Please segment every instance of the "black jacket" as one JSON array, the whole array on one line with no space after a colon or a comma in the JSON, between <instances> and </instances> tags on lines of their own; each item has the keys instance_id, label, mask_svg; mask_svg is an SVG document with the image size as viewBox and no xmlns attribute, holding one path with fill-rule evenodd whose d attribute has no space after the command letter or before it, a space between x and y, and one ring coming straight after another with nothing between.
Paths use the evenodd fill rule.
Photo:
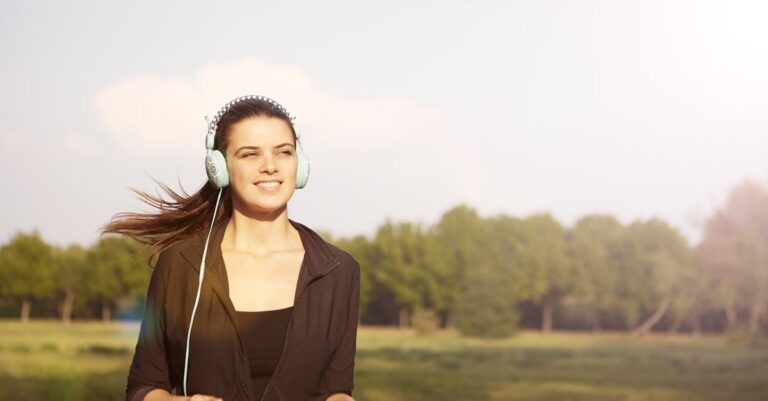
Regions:
<instances>
[{"instance_id":1,"label":"black jacket","mask_svg":"<svg viewBox=\"0 0 768 401\"><path fill-rule=\"evenodd\" d=\"M324 400L332 394L341 392L352 395L358 318L360 266L350 254L325 241L315 232L302 224L288 220L299 232L305 252L297 283L293 311L289 322L282 356L263 394L263 401L291 401ZM160 388L183 395L184 356L187 332L197 290L199 270L207 228L194 236L170 246L161 252L151 276L143 319L127 381L126 401L141 401L150 390ZM235 311L229 295L228 282L220 246L229 217L214 224L210 240L202 289L191 335L187 384L188 396L199 393L220 397L227 401L258 401L252 388L248 362L243 340L234 323Z\"/></svg>"}]
</instances>

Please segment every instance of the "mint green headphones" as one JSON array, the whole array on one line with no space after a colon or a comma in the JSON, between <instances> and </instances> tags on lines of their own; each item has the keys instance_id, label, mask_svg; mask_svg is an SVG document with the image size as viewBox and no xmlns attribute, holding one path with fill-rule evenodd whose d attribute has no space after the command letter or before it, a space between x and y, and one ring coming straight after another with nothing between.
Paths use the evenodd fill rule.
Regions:
<instances>
[{"instance_id":1,"label":"mint green headphones","mask_svg":"<svg viewBox=\"0 0 768 401\"><path fill-rule=\"evenodd\" d=\"M207 173L209 180L216 188L220 189L229 185L229 177L225 157L219 150L214 150L214 140L218 122L220 118L224 115L229 108L241 101L246 100L257 100L266 102L280 109L289 119L296 135L296 143L297 141L296 153L298 161L296 181L296 188L300 189L305 187L309 176L309 161L308 157L304 151L300 141L301 135L294 118L290 115L285 108L272 99L263 96L253 95L246 95L235 99L224 105L215 115L212 121L208 121L207 116L208 126L205 145L207 150L205 164Z\"/></svg>"}]
</instances>

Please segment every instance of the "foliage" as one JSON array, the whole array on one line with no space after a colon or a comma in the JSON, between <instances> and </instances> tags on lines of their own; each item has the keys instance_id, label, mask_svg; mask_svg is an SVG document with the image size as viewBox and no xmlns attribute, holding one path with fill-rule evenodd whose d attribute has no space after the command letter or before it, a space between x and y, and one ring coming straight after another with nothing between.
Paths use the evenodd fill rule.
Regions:
<instances>
[{"instance_id":1,"label":"foliage","mask_svg":"<svg viewBox=\"0 0 768 401\"><path fill-rule=\"evenodd\" d=\"M39 234L36 230L31 233L17 233L9 242L0 249L0 295L7 298L29 302L33 299L44 299L53 297L55 289L54 275L52 273L54 266L52 248L40 238Z\"/></svg>"},{"instance_id":2,"label":"foliage","mask_svg":"<svg viewBox=\"0 0 768 401\"><path fill-rule=\"evenodd\" d=\"M587 215L578 220L568 235L568 256L572 262L573 270L573 295L590 304L593 309L592 327L598 329L603 326L601 316L612 310L617 303L618 294L616 290L619 285L619 276L614 262L617 258L613 252L623 232L624 228L618 220L612 216L604 215Z\"/></svg>"},{"instance_id":3,"label":"foliage","mask_svg":"<svg viewBox=\"0 0 768 401\"><path fill-rule=\"evenodd\" d=\"M703 275L710 277L707 281L709 294L699 291L701 297L715 300L717 306L725 311L731 331L740 332L738 317L741 311L748 315L748 328L749 336L754 338L766 336L765 330L760 326L768 311L768 190L754 182L746 181L732 191L725 206L708 219L705 228L704 238L695 251Z\"/></svg>"},{"instance_id":4,"label":"foliage","mask_svg":"<svg viewBox=\"0 0 768 401\"><path fill-rule=\"evenodd\" d=\"M446 210L432 226L414 222L385 220L371 237L334 238L329 232L319 231L323 237L350 253L361 264L361 319L383 324L397 324L429 333L435 327L446 329L456 328L467 335L504 337L516 332L518 326L552 328L626 329L642 334L653 330L728 331L732 337L741 337L745 326L750 345L767 336L768 315L768 191L757 183L746 181L731 192L725 205L707 220L702 242L692 248L675 228L658 218L633 221L625 225L611 215L585 215L568 229L546 212L519 218L502 214L484 217L466 203ZM101 311L108 320L111 308L131 305L138 310L145 295L151 271L146 262L147 248L127 237L105 236L88 248L72 245L65 247L50 246L36 233L18 233L0 248L0 314L9 315L33 305L36 315L74 314L77 318L92 317Z\"/></svg>"}]
</instances>

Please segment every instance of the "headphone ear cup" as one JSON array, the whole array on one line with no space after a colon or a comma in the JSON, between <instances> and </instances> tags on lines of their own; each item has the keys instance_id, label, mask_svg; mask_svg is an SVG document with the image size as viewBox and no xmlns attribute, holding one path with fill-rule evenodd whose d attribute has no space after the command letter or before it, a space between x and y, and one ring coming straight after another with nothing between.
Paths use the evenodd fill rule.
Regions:
<instances>
[{"instance_id":1,"label":"headphone ear cup","mask_svg":"<svg viewBox=\"0 0 768 401\"><path fill-rule=\"evenodd\" d=\"M212 150L206 156L206 163L205 161L206 170L209 180L216 188L223 188L229 185L229 179L226 161L222 153L218 150Z\"/></svg>"},{"instance_id":2,"label":"headphone ear cup","mask_svg":"<svg viewBox=\"0 0 768 401\"><path fill-rule=\"evenodd\" d=\"M296 188L299 189L304 188L307 183L309 175L309 160L307 155L303 151L300 145L297 149L297 165Z\"/></svg>"}]
</instances>

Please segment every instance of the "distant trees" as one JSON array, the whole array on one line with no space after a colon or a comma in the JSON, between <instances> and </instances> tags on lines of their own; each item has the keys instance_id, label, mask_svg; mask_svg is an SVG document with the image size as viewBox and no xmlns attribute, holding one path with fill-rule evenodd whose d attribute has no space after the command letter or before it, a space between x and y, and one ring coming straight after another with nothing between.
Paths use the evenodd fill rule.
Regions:
<instances>
[{"instance_id":1,"label":"distant trees","mask_svg":"<svg viewBox=\"0 0 768 401\"><path fill-rule=\"evenodd\" d=\"M538 213L521 219L501 214L484 218L468 205L459 205L447 210L433 226L386 220L370 239L364 236L332 239L329 232L322 235L350 253L361 263L361 320L421 329L434 324L443 328L455 328L467 335L503 337L514 333L521 323L547 332L557 328L581 327L595 331L621 328L634 335L643 335L661 326L669 330L743 330L752 338L763 336L768 323L768 191L757 183L746 181L733 190L723 208L707 220L702 242L692 248L678 231L660 219L638 220L625 225L611 215L586 215L569 228L563 226L548 213ZM88 248L73 245L65 248L49 246L34 232L18 234L0 248L0 299L19 306L21 319L27 322L34 304L47 305L54 302L62 322L69 322L74 314L82 318L100 314L102 321L110 321L114 307L124 307L144 297L150 274L146 247L126 237L105 236Z\"/></svg>"},{"instance_id":2,"label":"distant trees","mask_svg":"<svg viewBox=\"0 0 768 401\"><path fill-rule=\"evenodd\" d=\"M21 312L20 317L22 322L28 322L31 311L32 300L51 297L54 289L53 260L52 248L40 238L39 234L36 230L29 234L21 233L14 236L9 242L0 249L0 296L21 302Z\"/></svg>"},{"instance_id":3,"label":"distant trees","mask_svg":"<svg viewBox=\"0 0 768 401\"><path fill-rule=\"evenodd\" d=\"M86 289L88 281L85 275L85 260L86 250L82 247L78 245L72 245L65 248L53 248L54 269L53 276L55 280L55 298L60 301L61 321L68 324L71 320L77 294L83 296Z\"/></svg>"},{"instance_id":4,"label":"distant trees","mask_svg":"<svg viewBox=\"0 0 768 401\"><path fill-rule=\"evenodd\" d=\"M6 244L0 248L0 298L21 304L21 322L28 322L33 302L57 304L62 322L70 322L78 300L82 298L81 307L86 309L89 303L100 303L102 307L102 320L109 321L112 306L121 299L141 297L145 293L150 271L143 246L127 237L106 236L88 250L76 244L63 248L47 245L35 230L31 233L18 233Z\"/></svg>"},{"instance_id":5,"label":"distant trees","mask_svg":"<svg viewBox=\"0 0 768 401\"><path fill-rule=\"evenodd\" d=\"M149 281L149 270L147 266L147 255L143 246L137 242L127 237L109 236L103 236L94 246L90 248L85 257L84 279L88 281L84 288L85 296L89 299L100 304L102 320L106 322L111 319L112 308L119 302L129 297L139 297L145 294Z\"/></svg>"},{"instance_id":6,"label":"distant trees","mask_svg":"<svg viewBox=\"0 0 768 401\"><path fill-rule=\"evenodd\" d=\"M641 335L647 333L666 313L668 309L686 283L687 274L691 269L689 249L682 235L665 223L657 219L652 219L647 221L632 223L626 230L619 243L620 259L616 265L621 273L621 278L618 290L622 297L620 302L630 317L629 324L634 325L632 335Z\"/></svg>"},{"instance_id":7,"label":"distant trees","mask_svg":"<svg viewBox=\"0 0 768 401\"><path fill-rule=\"evenodd\" d=\"M567 246L564 228L553 218L548 214L538 214L526 218L522 223L522 259L520 265L527 273L530 298L542 306L542 331L547 332L552 331L554 306L567 294L572 291L573 273L571 262L567 257Z\"/></svg>"},{"instance_id":8,"label":"distant trees","mask_svg":"<svg viewBox=\"0 0 768 401\"><path fill-rule=\"evenodd\" d=\"M573 278L572 295L579 298L591 308L591 325L593 331L598 332L602 330L603 319L619 302L618 290L620 283L621 275L615 264L620 260L618 253L618 244L622 237L624 228L616 218L606 215L587 215L578 220L568 234L568 257L571 261Z\"/></svg>"},{"instance_id":9,"label":"distant trees","mask_svg":"<svg viewBox=\"0 0 768 401\"><path fill-rule=\"evenodd\" d=\"M761 324L765 325L766 309L768 305L768 193L765 188L752 181L744 181L731 192L725 207L710 217L706 223L703 240L696 249L696 256L701 275L706 276L708 306L713 305L724 310L729 330L737 330L740 323L740 316L747 315L746 325L749 337L754 338L761 335ZM697 311L694 319L698 319L701 313Z\"/></svg>"},{"instance_id":10,"label":"distant trees","mask_svg":"<svg viewBox=\"0 0 768 401\"><path fill-rule=\"evenodd\" d=\"M451 264L441 242L435 238L435 234L418 225L406 222L398 223L387 221L377 230L368 255L372 258L368 267L372 282L380 289L379 293L390 296L396 305L398 313L398 324L402 327L410 327L412 314L428 311L433 314L441 310L447 310L452 298Z\"/></svg>"},{"instance_id":11,"label":"distant trees","mask_svg":"<svg viewBox=\"0 0 768 401\"><path fill-rule=\"evenodd\" d=\"M322 235L328 242L333 242L354 256L362 265L363 261L372 261L377 259L373 254L373 250L365 236L360 235L350 238L342 238L335 241L329 233L328 235ZM376 271L370 266L361 266L360 301L360 305L368 305L374 297L373 274ZM357 319L362 320L362 312Z\"/></svg>"},{"instance_id":12,"label":"distant trees","mask_svg":"<svg viewBox=\"0 0 768 401\"><path fill-rule=\"evenodd\" d=\"M466 205L460 205L444 213L437 227L437 238L449 249L451 272L454 282L451 303L456 322L455 326L466 335L501 337L508 336L516 331L519 315L516 304L521 298L519 283L516 279L514 264L517 250L510 247L510 232L504 230L517 222L503 217L493 220L482 219L475 211ZM497 230L505 235L495 235Z\"/></svg>"},{"instance_id":13,"label":"distant trees","mask_svg":"<svg viewBox=\"0 0 768 401\"><path fill-rule=\"evenodd\" d=\"M568 311L563 302L585 305L590 309L589 324L594 332L602 330L607 322L615 328L617 321L632 335L647 334L663 321L670 331L684 326L695 334L702 331L702 318L716 319L720 307L726 312L727 320L734 325L747 310L749 332L759 336L766 326L766 249L768 230L766 191L757 184L747 183L733 191L727 207L708 222L704 242L692 249L679 232L660 219L637 220L626 226L610 215L589 215L579 219L571 229L565 229L550 214L542 213L519 219L503 215L482 218L468 205L460 205L446 211L432 229L417 229L409 223L385 223L372 240L359 239L358 249L369 248L369 252L360 254L361 264L370 269L370 285L376 289L366 303L387 303L386 292L397 303L400 326L406 327L407 311L416 308L437 308L445 318L442 326L451 327L455 317L456 327L466 334L502 336L512 333L519 320L520 302L525 301L538 306L541 314L541 330L551 331L557 321L556 310ZM427 247L415 245L431 240L436 242Z\"/></svg>"}]
</instances>

